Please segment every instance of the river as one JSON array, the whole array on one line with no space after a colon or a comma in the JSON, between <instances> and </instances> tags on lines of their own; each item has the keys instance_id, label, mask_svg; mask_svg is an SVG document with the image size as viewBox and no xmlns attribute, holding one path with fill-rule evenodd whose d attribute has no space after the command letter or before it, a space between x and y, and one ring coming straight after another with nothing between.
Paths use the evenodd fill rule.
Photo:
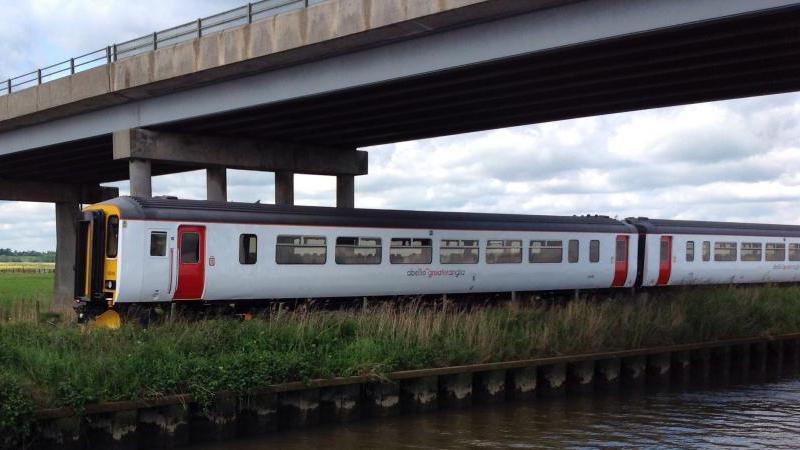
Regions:
<instances>
[{"instance_id":1,"label":"river","mask_svg":"<svg viewBox=\"0 0 800 450\"><path fill-rule=\"evenodd\" d=\"M709 389L677 389L650 391L584 394L524 403L512 402L379 420L369 420L353 424L275 433L264 438L190 447L194 450L326 449L435 449L492 448L520 449L535 448L742 448L800 449L800 378L792 377L768 383Z\"/></svg>"}]
</instances>

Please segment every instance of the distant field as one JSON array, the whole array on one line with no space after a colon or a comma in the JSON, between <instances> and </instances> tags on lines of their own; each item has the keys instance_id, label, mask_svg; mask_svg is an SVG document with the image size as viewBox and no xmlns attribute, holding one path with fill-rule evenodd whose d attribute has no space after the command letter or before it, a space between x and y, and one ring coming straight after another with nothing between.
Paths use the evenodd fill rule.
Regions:
<instances>
[{"instance_id":1,"label":"distant field","mask_svg":"<svg viewBox=\"0 0 800 450\"><path fill-rule=\"evenodd\" d=\"M55 263L45 262L0 262L0 274L7 273L12 273L27 272L31 273L48 272L54 271L55 267Z\"/></svg>"},{"instance_id":2,"label":"distant field","mask_svg":"<svg viewBox=\"0 0 800 450\"><path fill-rule=\"evenodd\" d=\"M53 291L54 276L53 273L15 273L3 272L0 268L0 304L9 304L24 301L33 301L37 300L49 304Z\"/></svg>"}]
</instances>

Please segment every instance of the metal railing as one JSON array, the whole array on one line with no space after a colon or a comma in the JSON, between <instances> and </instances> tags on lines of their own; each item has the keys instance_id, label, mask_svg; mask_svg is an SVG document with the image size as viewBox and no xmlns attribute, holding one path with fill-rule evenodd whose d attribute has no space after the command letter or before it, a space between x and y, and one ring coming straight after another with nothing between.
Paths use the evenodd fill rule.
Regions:
<instances>
[{"instance_id":1,"label":"metal railing","mask_svg":"<svg viewBox=\"0 0 800 450\"><path fill-rule=\"evenodd\" d=\"M126 58L157 49L171 46L212 33L249 23L295 9L302 9L325 0L262 0L210 16L120 43L110 45L104 48L21 75L7 79L0 87L0 95L4 95L82 71L101 66Z\"/></svg>"}]
</instances>

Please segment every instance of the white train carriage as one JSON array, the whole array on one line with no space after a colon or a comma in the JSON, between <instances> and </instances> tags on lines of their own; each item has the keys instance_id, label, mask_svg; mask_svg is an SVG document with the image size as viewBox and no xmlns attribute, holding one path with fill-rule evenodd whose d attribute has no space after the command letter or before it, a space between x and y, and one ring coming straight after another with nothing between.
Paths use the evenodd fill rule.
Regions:
<instances>
[{"instance_id":1,"label":"white train carriage","mask_svg":"<svg viewBox=\"0 0 800 450\"><path fill-rule=\"evenodd\" d=\"M640 233L639 250L644 256L640 262L637 285L644 286L796 282L800 281L800 226L758 224L663 220L639 218L626 220L636 226Z\"/></svg>"},{"instance_id":2,"label":"white train carriage","mask_svg":"<svg viewBox=\"0 0 800 450\"><path fill-rule=\"evenodd\" d=\"M633 287L636 278L638 238L634 225L601 216L565 217L348 209L209 202L158 198L148 200L122 197L85 208L78 258L76 297L81 301L106 301L110 304L182 301L220 301L262 299L463 293Z\"/></svg>"}]
</instances>

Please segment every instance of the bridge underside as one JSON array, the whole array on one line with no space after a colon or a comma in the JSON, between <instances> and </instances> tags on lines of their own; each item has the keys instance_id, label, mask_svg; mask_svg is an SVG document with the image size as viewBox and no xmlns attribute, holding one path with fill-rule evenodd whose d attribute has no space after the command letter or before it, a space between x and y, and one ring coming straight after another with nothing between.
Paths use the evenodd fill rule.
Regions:
<instances>
[{"instance_id":1,"label":"bridge underside","mask_svg":"<svg viewBox=\"0 0 800 450\"><path fill-rule=\"evenodd\" d=\"M267 142L298 143L331 148L354 148L444 135L674 105L780 93L800 90L800 7L789 8L598 41L345 90L150 127L165 132L253 138ZM64 182L105 182L129 179L128 161L114 159L111 133L81 140L0 156L0 178ZM152 174L172 173L196 169L191 165L153 162Z\"/></svg>"}]
</instances>

